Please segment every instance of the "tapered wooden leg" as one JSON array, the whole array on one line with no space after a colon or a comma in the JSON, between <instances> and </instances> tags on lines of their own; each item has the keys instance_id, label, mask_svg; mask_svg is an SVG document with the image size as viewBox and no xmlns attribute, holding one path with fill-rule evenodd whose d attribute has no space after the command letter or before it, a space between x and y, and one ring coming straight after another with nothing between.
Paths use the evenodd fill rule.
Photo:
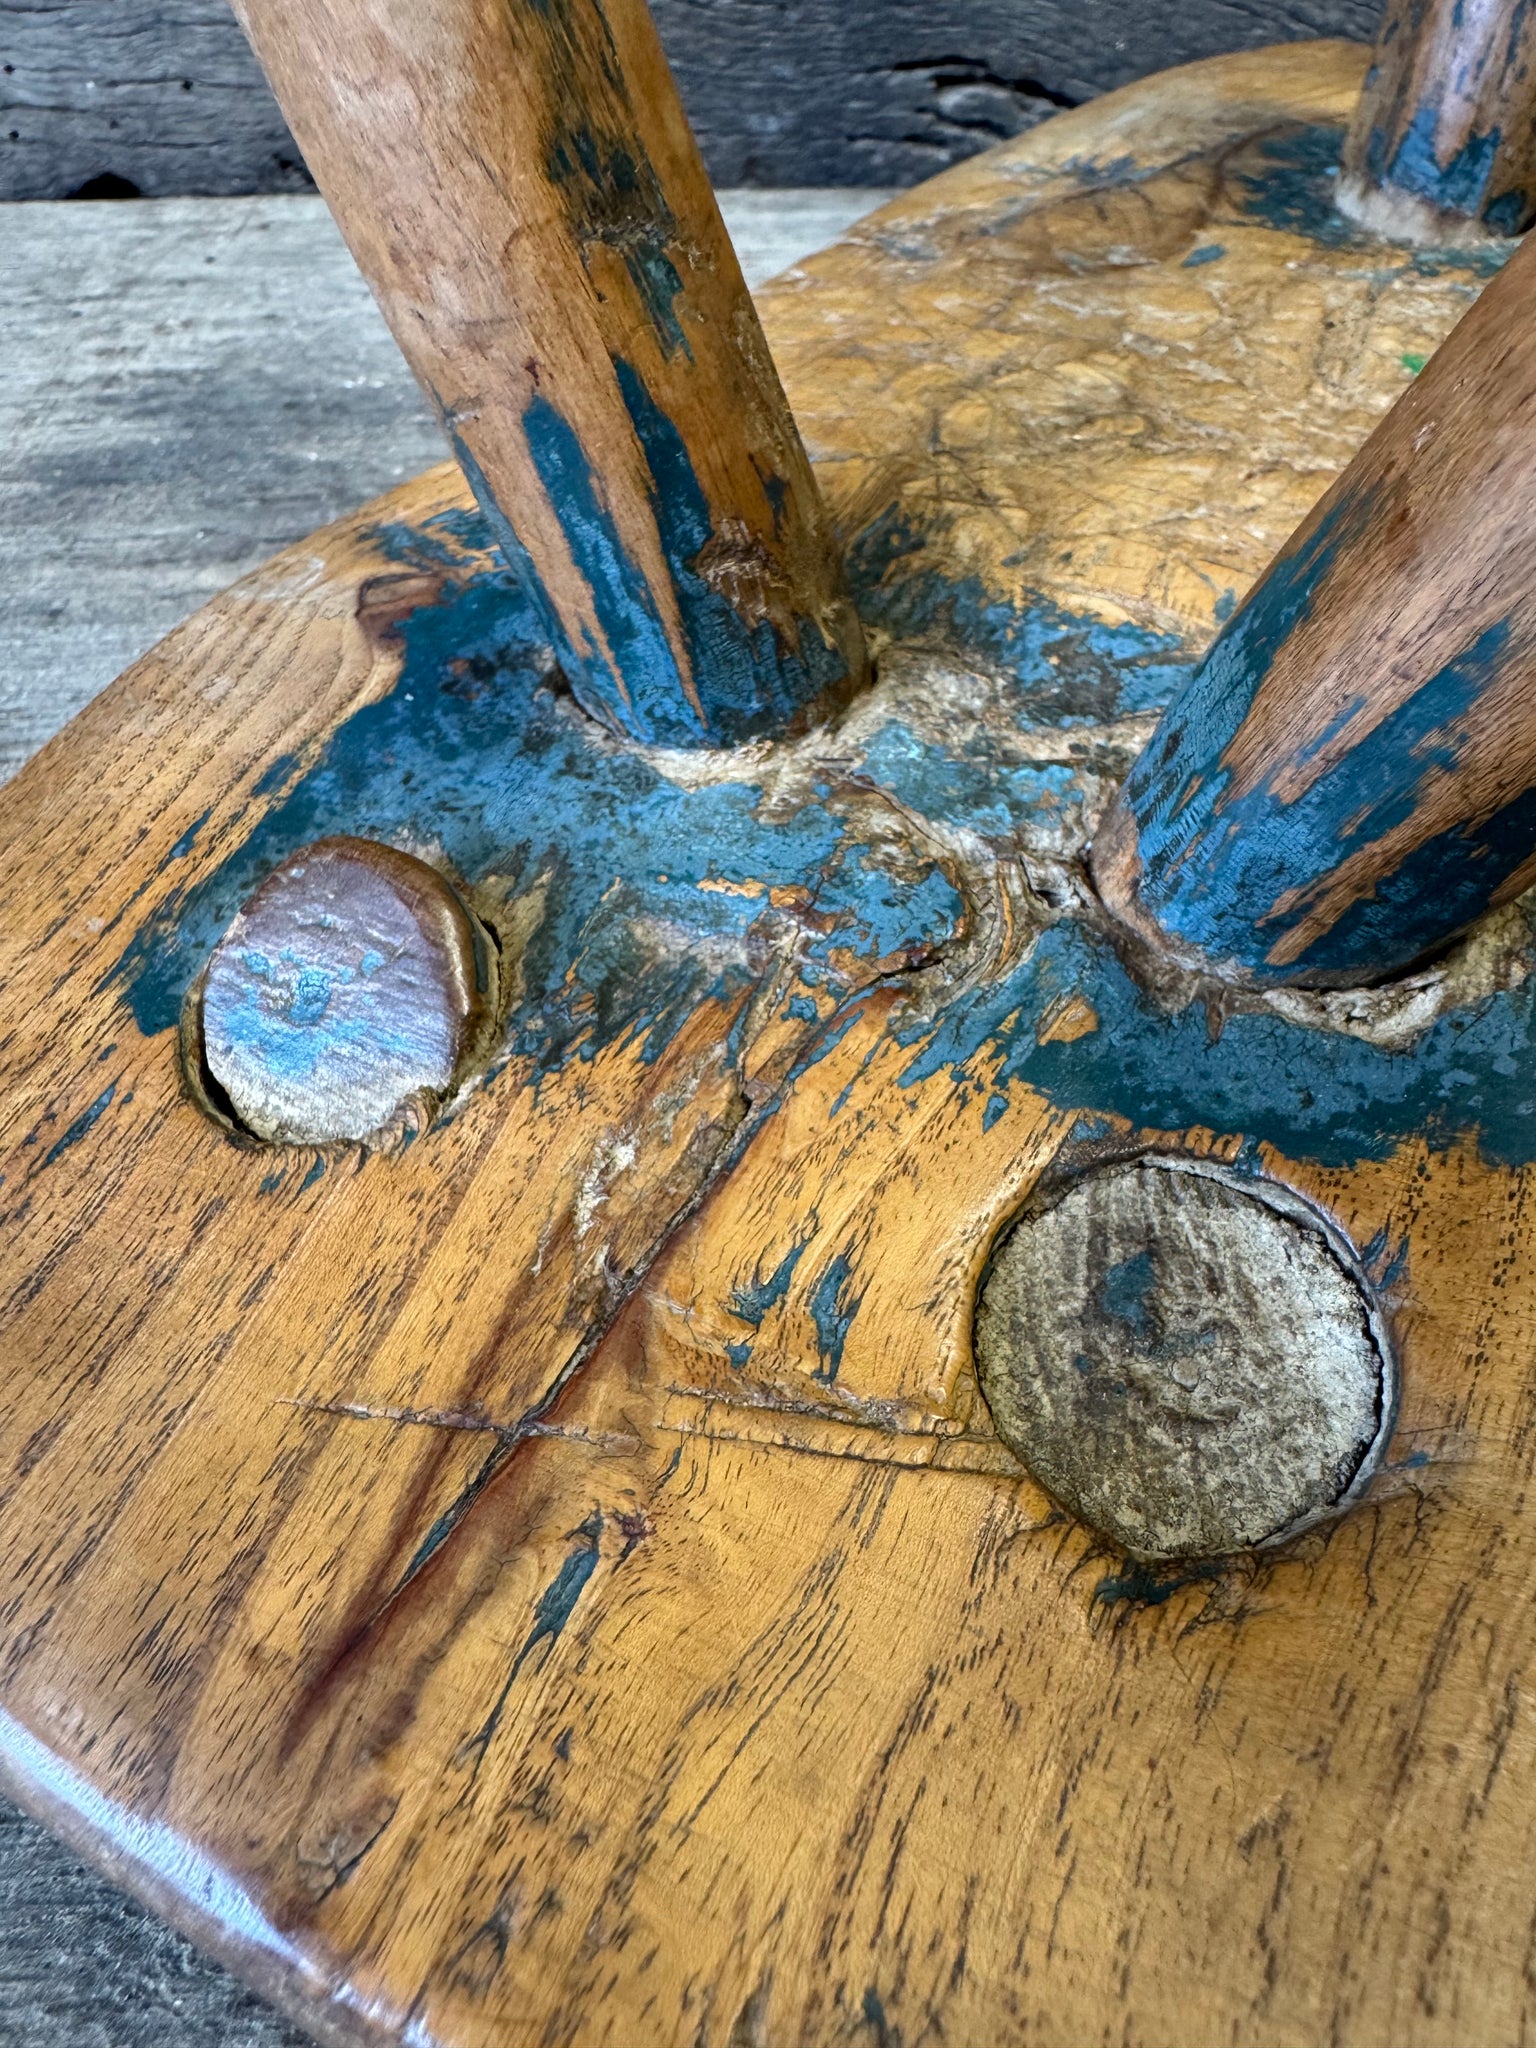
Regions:
<instances>
[{"instance_id":1,"label":"tapered wooden leg","mask_svg":"<svg viewBox=\"0 0 1536 2048\"><path fill-rule=\"evenodd\" d=\"M1493 282L1291 540L1166 711L1098 836L1094 870L1109 902L1157 942L1239 980L1345 986L1372 983L1409 966L1536 879L1536 246L1526 247Z\"/></svg>"},{"instance_id":2,"label":"tapered wooden leg","mask_svg":"<svg viewBox=\"0 0 1536 2048\"><path fill-rule=\"evenodd\" d=\"M1345 147L1340 188L1341 205L1350 214L1384 231L1435 240L1459 224L1474 223L1502 236L1522 233L1536 215L1536 13L1525 0L1388 0L1373 62Z\"/></svg>"},{"instance_id":3,"label":"tapered wooden leg","mask_svg":"<svg viewBox=\"0 0 1536 2048\"><path fill-rule=\"evenodd\" d=\"M822 698L857 687L866 669L861 629L844 590L837 548L644 0L571 0L554 9L526 0L243 0L236 7L312 169L405 354L433 401L498 540L521 572L576 695L619 733L672 745L721 745L788 728Z\"/></svg>"}]
</instances>

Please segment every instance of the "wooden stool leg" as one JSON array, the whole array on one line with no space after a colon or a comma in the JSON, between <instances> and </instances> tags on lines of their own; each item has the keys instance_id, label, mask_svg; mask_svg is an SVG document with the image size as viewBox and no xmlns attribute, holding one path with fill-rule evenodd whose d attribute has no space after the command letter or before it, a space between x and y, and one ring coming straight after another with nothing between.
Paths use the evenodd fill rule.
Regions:
<instances>
[{"instance_id":1,"label":"wooden stool leg","mask_svg":"<svg viewBox=\"0 0 1536 2048\"><path fill-rule=\"evenodd\" d=\"M787 729L823 699L858 687L867 667L830 526L643 0L568 0L554 8L507 0L239 0L239 15L319 183L410 364L430 395L498 540L533 592L559 658L582 704L626 736L673 745L720 745Z\"/></svg>"},{"instance_id":2,"label":"wooden stool leg","mask_svg":"<svg viewBox=\"0 0 1536 2048\"><path fill-rule=\"evenodd\" d=\"M1340 188L1340 208L1381 232L1432 241L1470 222L1503 236L1522 233L1536 215L1536 14L1524 0L1388 0L1374 59L1345 147Z\"/></svg>"},{"instance_id":3,"label":"wooden stool leg","mask_svg":"<svg viewBox=\"0 0 1536 2048\"><path fill-rule=\"evenodd\" d=\"M1266 573L1162 719L1099 834L1094 869L1107 901L1155 940L1222 973L1258 982L1345 986L1367 984L1406 968L1536 879L1536 245L1524 247L1495 279Z\"/></svg>"}]
</instances>

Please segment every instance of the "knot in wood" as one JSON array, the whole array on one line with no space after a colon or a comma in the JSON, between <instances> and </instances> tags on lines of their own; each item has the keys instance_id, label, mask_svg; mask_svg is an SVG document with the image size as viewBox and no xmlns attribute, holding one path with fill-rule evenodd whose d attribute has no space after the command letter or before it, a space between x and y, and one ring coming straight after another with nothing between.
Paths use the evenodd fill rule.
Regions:
<instances>
[{"instance_id":1,"label":"knot in wood","mask_svg":"<svg viewBox=\"0 0 1536 2048\"><path fill-rule=\"evenodd\" d=\"M978 1374L1000 1435L1049 1493L1128 1552L1145 1559L1199 1559L1280 1541L1339 1509L1363 1490L1390 1430L1396 1382L1386 1335L1347 1246L1318 1215L1288 1191L1180 1162L1148 1161L1088 1173L1051 1206L1025 1215L1002 1242L982 1286L975 1329Z\"/></svg>"},{"instance_id":2,"label":"knot in wood","mask_svg":"<svg viewBox=\"0 0 1536 2048\"><path fill-rule=\"evenodd\" d=\"M241 1124L258 1137L276 1142L319 1143L372 1136L416 1103L428 1114L451 1088L488 1012L488 966L477 952L475 924L447 881L426 863L388 846L346 836L319 841L290 858L261 884L211 956L201 1001L205 1064Z\"/></svg>"}]
</instances>

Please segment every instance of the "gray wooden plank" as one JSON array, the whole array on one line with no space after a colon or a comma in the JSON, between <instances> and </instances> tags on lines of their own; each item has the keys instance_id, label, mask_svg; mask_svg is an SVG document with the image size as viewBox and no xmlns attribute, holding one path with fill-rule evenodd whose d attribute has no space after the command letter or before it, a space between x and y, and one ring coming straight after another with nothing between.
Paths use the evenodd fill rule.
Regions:
<instances>
[{"instance_id":1,"label":"gray wooden plank","mask_svg":"<svg viewBox=\"0 0 1536 2048\"><path fill-rule=\"evenodd\" d=\"M654 0L654 10L717 184L908 184L1052 112L1155 69L1219 51L1317 35L1373 36L1382 0L1035 0ZM221 194L292 189L305 181L301 159L223 0L0 0L0 198L62 197L103 176L127 181L147 195Z\"/></svg>"},{"instance_id":2,"label":"gray wooden plank","mask_svg":"<svg viewBox=\"0 0 1536 2048\"><path fill-rule=\"evenodd\" d=\"M323 205L315 196L0 206L0 270L11 282L0 308L0 640L0 779L13 770L102 686L208 596L269 554L444 456L442 441ZM724 193L724 209L750 278L758 281L829 240L885 195L865 191Z\"/></svg>"}]
</instances>

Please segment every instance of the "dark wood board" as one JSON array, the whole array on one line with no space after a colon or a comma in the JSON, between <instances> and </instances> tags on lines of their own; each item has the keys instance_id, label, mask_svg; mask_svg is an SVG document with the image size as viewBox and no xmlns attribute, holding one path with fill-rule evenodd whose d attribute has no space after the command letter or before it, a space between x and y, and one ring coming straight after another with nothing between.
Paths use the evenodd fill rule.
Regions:
<instances>
[{"instance_id":1,"label":"dark wood board","mask_svg":"<svg viewBox=\"0 0 1536 2048\"><path fill-rule=\"evenodd\" d=\"M1216 52L1311 36L1373 37L1380 0L937 0L656 0L655 13L716 183L905 185L927 176L1056 111L1154 70ZM64 197L105 178L152 196L286 190L305 183L302 160L223 0L0 0L0 198Z\"/></svg>"}]
</instances>

